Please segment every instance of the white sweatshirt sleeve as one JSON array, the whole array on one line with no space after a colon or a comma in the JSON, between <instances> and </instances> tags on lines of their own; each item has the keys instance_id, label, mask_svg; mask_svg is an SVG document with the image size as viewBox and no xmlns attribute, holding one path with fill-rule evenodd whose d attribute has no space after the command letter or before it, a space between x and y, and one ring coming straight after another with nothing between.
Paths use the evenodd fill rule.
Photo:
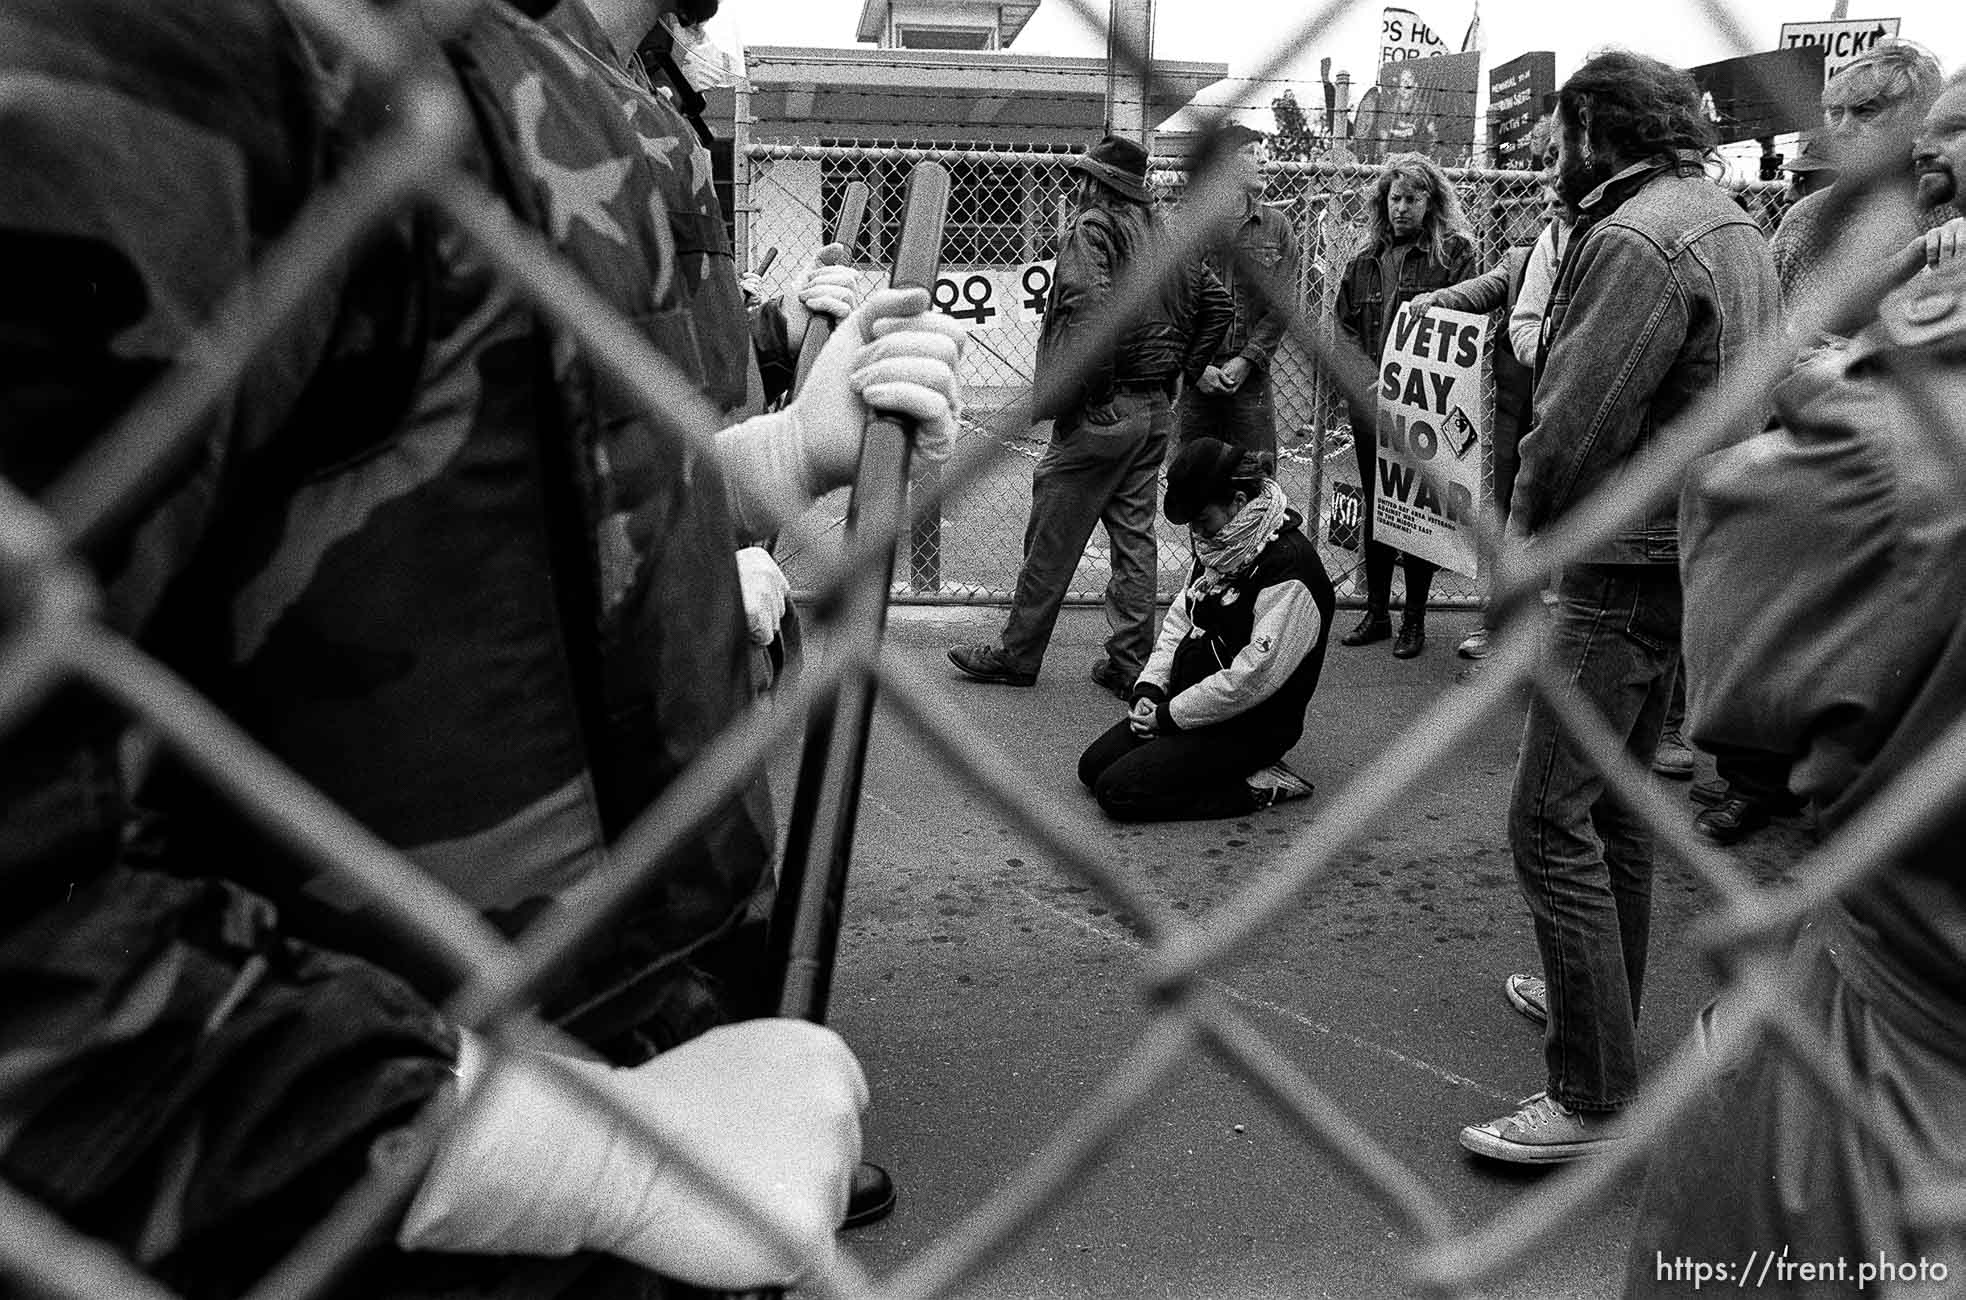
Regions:
<instances>
[{"instance_id":1,"label":"white sweatshirt sleeve","mask_svg":"<svg viewBox=\"0 0 1966 1300\"><path fill-rule=\"evenodd\" d=\"M1227 721L1252 709L1276 693L1309 653L1321 631L1321 617L1315 600L1306 584L1294 579L1264 588L1257 593L1250 640L1231 662L1169 700L1168 717L1183 730Z\"/></svg>"}]
</instances>

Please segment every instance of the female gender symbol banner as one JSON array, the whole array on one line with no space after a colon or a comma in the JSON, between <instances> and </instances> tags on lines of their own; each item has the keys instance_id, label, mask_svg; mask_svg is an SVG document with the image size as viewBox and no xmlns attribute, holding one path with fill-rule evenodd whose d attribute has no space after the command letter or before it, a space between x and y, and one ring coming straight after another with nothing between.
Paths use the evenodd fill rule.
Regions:
<instances>
[{"instance_id":1,"label":"female gender symbol banner","mask_svg":"<svg viewBox=\"0 0 1966 1300\"><path fill-rule=\"evenodd\" d=\"M1476 537L1483 506L1482 467L1491 432L1489 408L1482 395L1481 371L1488 329L1488 317L1434 308L1423 314L1399 310L1383 351L1377 393L1377 443L1372 500L1375 539L1472 578L1479 576Z\"/></svg>"}]
</instances>

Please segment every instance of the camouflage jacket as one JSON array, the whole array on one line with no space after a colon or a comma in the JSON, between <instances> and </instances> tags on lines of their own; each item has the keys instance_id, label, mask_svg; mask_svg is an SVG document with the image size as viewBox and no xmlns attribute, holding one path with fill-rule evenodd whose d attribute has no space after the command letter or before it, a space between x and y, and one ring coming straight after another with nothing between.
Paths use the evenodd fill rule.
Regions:
<instances>
[{"instance_id":1,"label":"camouflage jacket","mask_svg":"<svg viewBox=\"0 0 1966 1300\"><path fill-rule=\"evenodd\" d=\"M745 643L725 490L716 467L665 435L448 226L404 217L336 266L177 457L147 475L142 498L93 535L86 555L104 588L104 620L208 695L248 737L472 903L513 929L609 861L610 846L731 718L745 697ZM170 761L129 787L115 713L77 688L49 698L0 740L0 879L11 901L0 919L0 1172L194 1294L226 1294L323 1211L362 1167L368 1142L403 1119L447 1074L451 1033L430 1007L455 974L411 957L352 896ZM196 327L387 121L392 107L350 91L277 8L248 0L21 0L0 17L1 137L11 176L0 192L0 250L16 273L0 337L0 471L29 494L47 491L186 349ZM653 164L612 89L561 39L495 5L443 50L480 128L468 165L658 347L683 333ZM586 1008L596 1038L672 1008L701 1011L691 956L752 913L768 884L769 816L755 784L647 882L618 926L591 948L553 1002L568 1014ZM555 1294L521 1267L503 1294Z\"/></svg>"}]
</instances>

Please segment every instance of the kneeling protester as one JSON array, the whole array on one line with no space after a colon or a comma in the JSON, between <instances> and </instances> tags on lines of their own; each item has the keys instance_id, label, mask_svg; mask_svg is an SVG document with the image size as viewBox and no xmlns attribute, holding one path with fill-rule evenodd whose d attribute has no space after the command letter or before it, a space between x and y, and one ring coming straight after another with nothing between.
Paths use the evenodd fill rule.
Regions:
<instances>
[{"instance_id":1,"label":"kneeling protester","mask_svg":"<svg viewBox=\"0 0 1966 1300\"><path fill-rule=\"evenodd\" d=\"M1128 716L1094 741L1080 760L1079 775L1110 817L1130 821L1224 818L1311 793L1311 785L1284 765L1283 758L1302 735L1306 709L1319 681L1334 602L1333 586L1298 514L1255 456L1210 437L1184 445L1170 468L1164 510L1170 522L1189 525L1196 559L1187 583L1170 605L1148 663L1131 689Z\"/></svg>"}]
</instances>

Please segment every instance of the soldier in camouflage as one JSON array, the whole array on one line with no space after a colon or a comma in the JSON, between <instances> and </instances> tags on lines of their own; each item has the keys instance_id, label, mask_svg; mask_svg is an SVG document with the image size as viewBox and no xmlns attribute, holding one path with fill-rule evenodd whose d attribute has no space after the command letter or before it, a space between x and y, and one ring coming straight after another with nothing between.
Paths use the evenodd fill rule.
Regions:
<instances>
[{"instance_id":1,"label":"soldier in camouflage","mask_svg":"<svg viewBox=\"0 0 1966 1300\"><path fill-rule=\"evenodd\" d=\"M925 455L947 454L957 344L919 293L878 295L841 327L798 404L723 431L711 456L658 422L446 223L405 215L348 256L250 368L237 398L200 425L194 454L157 467L143 499L89 546L110 625L202 690L258 745L499 925L515 933L613 861L616 841L742 709L750 691L735 550L850 475L869 404L916 418ZM326 1212L401 1124L482 1077L485 1055L434 1010L459 973L425 960L348 889L214 795L190 765L167 758L136 774L118 762L121 718L84 692L61 692L7 734L0 772L0 963L11 989L0 1013L0 1175L185 1293L239 1294ZM303 14L250 0L19 0L0 21L1 262L12 284L0 336L0 472L29 495L54 490L156 378L197 361L197 327L399 111L391 92L349 76ZM788 1211L795 1237L824 1252L843 1207L866 1093L852 1054L828 1031L782 1022L710 1028L756 1012L757 926L770 886L770 813L756 785L705 824L545 995L548 1015L623 1066L587 1068L601 1085L694 1135L706 1160ZM350 1295L659 1295L653 1268L719 1287L787 1281L798 1265L660 1167L634 1158L613 1125L557 1101L548 1083L522 1072L446 1147L393 1248L373 1248L344 1286ZM475 128L463 163L648 341L673 358L699 341L649 144L591 58L501 3L431 37L425 65L461 92Z\"/></svg>"}]
</instances>

